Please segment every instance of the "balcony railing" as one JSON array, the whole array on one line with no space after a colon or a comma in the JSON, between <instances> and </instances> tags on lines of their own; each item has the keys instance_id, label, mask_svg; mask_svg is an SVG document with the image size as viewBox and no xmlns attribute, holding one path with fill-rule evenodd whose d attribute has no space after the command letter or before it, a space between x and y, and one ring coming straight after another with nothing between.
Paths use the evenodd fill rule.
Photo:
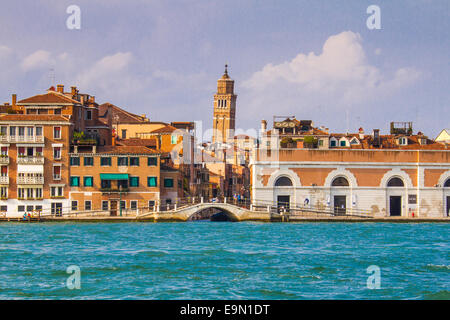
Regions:
<instances>
[{"instance_id":1,"label":"balcony railing","mask_svg":"<svg viewBox=\"0 0 450 320\"><path fill-rule=\"evenodd\" d=\"M17 182L19 184L44 184L44 177L18 177Z\"/></svg>"},{"instance_id":2,"label":"balcony railing","mask_svg":"<svg viewBox=\"0 0 450 320\"><path fill-rule=\"evenodd\" d=\"M5 155L0 155L0 164L9 164L10 161L9 156Z\"/></svg>"},{"instance_id":3,"label":"balcony railing","mask_svg":"<svg viewBox=\"0 0 450 320\"><path fill-rule=\"evenodd\" d=\"M9 184L9 176L0 176L0 184Z\"/></svg>"},{"instance_id":4,"label":"balcony railing","mask_svg":"<svg viewBox=\"0 0 450 320\"><path fill-rule=\"evenodd\" d=\"M0 135L0 142L20 143L24 142L29 143L43 143L44 141L44 136L34 136L16 135L14 136Z\"/></svg>"},{"instance_id":5,"label":"balcony railing","mask_svg":"<svg viewBox=\"0 0 450 320\"><path fill-rule=\"evenodd\" d=\"M42 156L19 156L17 159L17 163L20 164L44 164L44 157Z\"/></svg>"},{"instance_id":6,"label":"balcony railing","mask_svg":"<svg viewBox=\"0 0 450 320\"><path fill-rule=\"evenodd\" d=\"M61 180L61 175L59 174L53 174L53 180Z\"/></svg>"}]
</instances>

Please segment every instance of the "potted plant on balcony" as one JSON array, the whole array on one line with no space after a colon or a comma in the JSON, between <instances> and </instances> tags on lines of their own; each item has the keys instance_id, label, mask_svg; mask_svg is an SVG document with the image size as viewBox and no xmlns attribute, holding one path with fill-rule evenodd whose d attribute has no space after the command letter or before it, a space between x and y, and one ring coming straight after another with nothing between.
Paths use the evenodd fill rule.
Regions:
<instances>
[{"instance_id":1,"label":"potted plant on balcony","mask_svg":"<svg viewBox=\"0 0 450 320\"><path fill-rule=\"evenodd\" d=\"M81 141L85 136L84 132L82 130L81 132L75 131L73 134L73 138L72 142L75 144L79 144L80 143L80 139Z\"/></svg>"}]
</instances>

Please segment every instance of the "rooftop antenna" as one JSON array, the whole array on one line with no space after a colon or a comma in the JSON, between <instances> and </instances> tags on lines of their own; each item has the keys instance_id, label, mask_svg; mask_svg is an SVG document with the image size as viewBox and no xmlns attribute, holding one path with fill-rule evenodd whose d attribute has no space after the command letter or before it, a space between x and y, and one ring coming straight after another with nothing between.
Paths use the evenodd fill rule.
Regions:
<instances>
[{"instance_id":1,"label":"rooftop antenna","mask_svg":"<svg viewBox=\"0 0 450 320\"><path fill-rule=\"evenodd\" d=\"M55 72L54 68L50 68L49 70L49 74L50 82L51 82L50 86L54 86L55 82Z\"/></svg>"}]
</instances>

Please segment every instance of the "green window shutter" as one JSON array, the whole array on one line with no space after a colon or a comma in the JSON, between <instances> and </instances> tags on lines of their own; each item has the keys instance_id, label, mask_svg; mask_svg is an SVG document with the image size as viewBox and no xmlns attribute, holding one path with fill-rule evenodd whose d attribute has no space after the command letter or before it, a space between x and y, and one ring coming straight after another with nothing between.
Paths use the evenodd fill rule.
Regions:
<instances>
[{"instance_id":1,"label":"green window shutter","mask_svg":"<svg viewBox=\"0 0 450 320\"><path fill-rule=\"evenodd\" d=\"M157 185L157 177L148 177L148 186L151 187L156 187Z\"/></svg>"},{"instance_id":2,"label":"green window shutter","mask_svg":"<svg viewBox=\"0 0 450 320\"><path fill-rule=\"evenodd\" d=\"M164 181L164 187L168 188L172 188L174 185L174 180L171 178L165 178Z\"/></svg>"},{"instance_id":3,"label":"green window shutter","mask_svg":"<svg viewBox=\"0 0 450 320\"><path fill-rule=\"evenodd\" d=\"M71 176L70 179L70 185L73 186L79 186L79 177L73 176Z\"/></svg>"},{"instance_id":4,"label":"green window shutter","mask_svg":"<svg viewBox=\"0 0 450 320\"><path fill-rule=\"evenodd\" d=\"M138 187L139 185L139 177L130 177L130 186L133 187Z\"/></svg>"},{"instance_id":5,"label":"green window shutter","mask_svg":"<svg viewBox=\"0 0 450 320\"><path fill-rule=\"evenodd\" d=\"M118 166L128 166L128 157L118 157L117 160Z\"/></svg>"},{"instance_id":6,"label":"green window shutter","mask_svg":"<svg viewBox=\"0 0 450 320\"><path fill-rule=\"evenodd\" d=\"M157 166L157 158L155 157L148 157L148 166Z\"/></svg>"},{"instance_id":7,"label":"green window shutter","mask_svg":"<svg viewBox=\"0 0 450 320\"><path fill-rule=\"evenodd\" d=\"M93 185L93 177L89 176L85 176L84 179L84 186L88 187L92 187Z\"/></svg>"}]
</instances>

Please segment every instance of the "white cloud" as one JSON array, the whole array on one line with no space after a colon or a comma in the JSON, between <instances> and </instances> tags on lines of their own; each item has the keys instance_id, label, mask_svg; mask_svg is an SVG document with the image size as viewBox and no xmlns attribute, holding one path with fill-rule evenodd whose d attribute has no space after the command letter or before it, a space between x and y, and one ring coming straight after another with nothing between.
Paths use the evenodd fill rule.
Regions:
<instances>
[{"instance_id":1,"label":"white cloud","mask_svg":"<svg viewBox=\"0 0 450 320\"><path fill-rule=\"evenodd\" d=\"M307 96L318 98L318 96L325 97L335 105L354 105L377 96L393 92L393 90L411 84L419 78L420 73L413 68L401 68L395 71L394 75L388 76L378 68L368 62L367 57L363 48L361 36L357 33L347 31L329 37L324 43L322 53L316 54L312 52L308 54L299 53L296 57L289 61L276 65L270 63L264 66L262 70L255 73L244 83L244 87L254 94L263 95L280 95L277 90L285 92L287 86L292 90L289 94L302 100Z\"/></svg>"},{"instance_id":2,"label":"white cloud","mask_svg":"<svg viewBox=\"0 0 450 320\"><path fill-rule=\"evenodd\" d=\"M21 67L24 71L30 71L35 69L44 68L49 66L51 62L51 53L45 50L38 50L31 54L26 57L22 60Z\"/></svg>"}]
</instances>

